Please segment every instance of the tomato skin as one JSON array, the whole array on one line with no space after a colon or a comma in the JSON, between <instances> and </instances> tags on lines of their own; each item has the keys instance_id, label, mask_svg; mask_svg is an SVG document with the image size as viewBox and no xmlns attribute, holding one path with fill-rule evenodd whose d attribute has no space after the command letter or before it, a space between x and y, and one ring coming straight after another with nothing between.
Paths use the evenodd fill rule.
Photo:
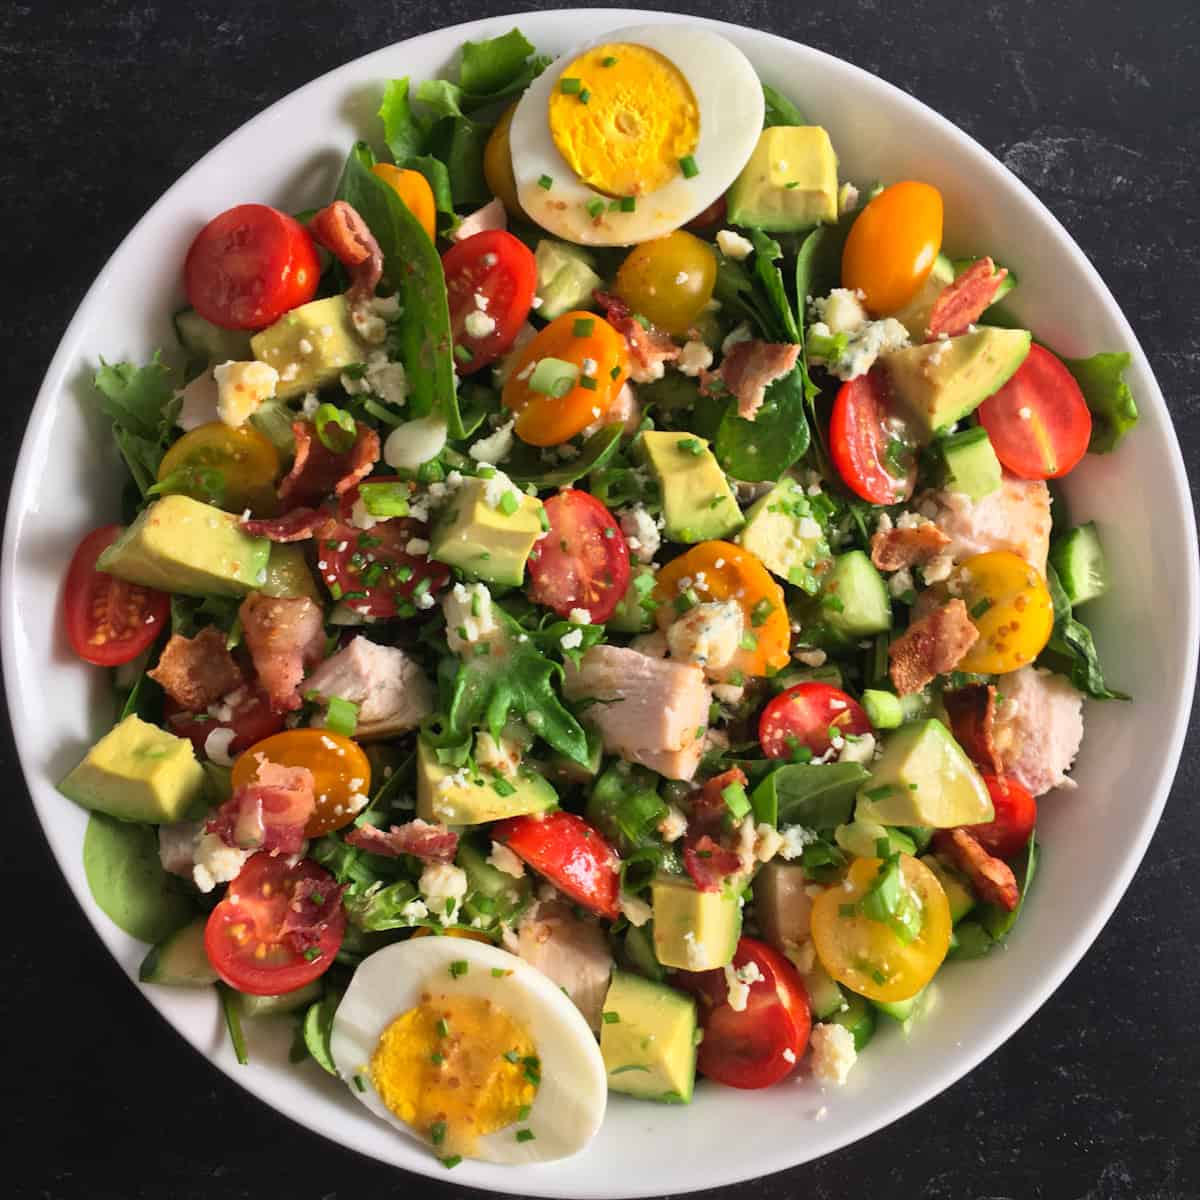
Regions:
<instances>
[{"instance_id":1,"label":"tomato skin","mask_svg":"<svg viewBox=\"0 0 1200 1200\"><path fill-rule=\"evenodd\" d=\"M1016 780L1006 776L983 775L983 779L992 800L995 815L993 821L964 827L989 854L1004 860L1011 859L1027 845L1037 821L1037 803L1032 794Z\"/></svg>"},{"instance_id":2,"label":"tomato skin","mask_svg":"<svg viewBox=\"0 0 1200 1200\"><path fill-rule=\"evenodd\" d=\"M289 310L306 303L315 296L321 271L315 245L308 231L288 214L262 204L245 204L226 210L208 223L193 240L184 264L185 288L190 304L205 319L223 328L255 330L267 327Z\"/></svg>"},{"instance_id":3,"label":"tomato skin","mask_svg":"<svg viewBox=\"0 0 1200 1200\"><path fill-rule=\"evenodd\" d=\"M455 244L442 257L448 295L453 342L471 351L470 359L454 358L459 375L471 374L492 363L509 349L531 309L537 285L537 266L532 252L514 236L502 230L485 230ZM480 337L472 336L466 329L467 318L477 311L495 323L492 331ZM479 309L475 298L478 293L486 302L486 310Z\"/></svg>"},{"instance_id":4,"label":"tomato skin","mask_svg":"<svg viewBox=\"0 0 1200 1200\"><path fill-rule=\"evenodd\" d=\"M307 858L290 867L286 857L259 853L250 858L208 918L205 931L205 949L213 968L230 987L254 995L275 995L295 991L321 976L332 965L344 935L346 916L340 901L340 890L330 874ZM339 900L319 929L315 955L310 958L297 948L294 937L282 927L296 885L307 880L330 896L339 895Z\"/></svg>"},{"instance_id":5,"label":"tomato skin","mask_svg":"<svg viewBox=\"0 0 1200 1200\"><path fill-rule=\"evenodd\" d=\"M631 571L627 542L614 516L598 499L576 488L558 492L544 503L550 533L536 544L528 560L530 579L529 597L567 619L574 608L587 609L590 623L601 624L610 618L628 589Z\"/></svg>"},{"instance_id":6,"label":"tomato skin","mask_svg":"<svg viewBox=\"0 0 1200 1200\"><path fill-rule=\"evenodd\" d=\"M251 692L234 708L229 721L221 721L204 713L194 714L180 708L167 698L165 702L165 721L178 736L187 737L193 744L198 755L203 754L208 736L216 729L233 729L235 735L228 748L229 755L237 756L252 745L282 730L285 723L285 714L274 712L264 691Z\"/></svg>"},{"instance_id":7,"label":"tomato skin","mask_svg":"<svg viewBox=\"0 0 1200 1200\"><path fill-rule=\"evenodd\" d=\"M486 143L483 158L483 168L485 179L492 194L501 200L510 217L528 220L518 200L516 183L512 162L510 139L510 129L513 115L517 106L516 101L506 109L497 122Z\"/></svg>"},{"instance_id":8,"label":"tomato skin","mask_svg":"<svg viewBox=\"0 0 1200 1200\"><path fill-rule=\"evenodd\" d=\"M160 483L176 472L210 470L219 472L224 486L219 498L222 508L238 512L248 507L259 513L273 513L276 503L274 483L280 473L279 455L273 443L263 434L248 424L234 429L218 420L199 426L185 433L167 451L160 464L157 477ZM183 485L179 490L205 503L211 498L196 479L196 486Z\"/></svg>"},{"instance_id":9,"label":"tomato skin","mask_svg":"<svg viewBox=\"0 0 1200 1200\"><path fill-rule=\"evenodd\" d=\"M1086 453L1092 430L1092 417L1078 384L1061 360L1043 347L1033 343L1026 359L1006 384L980 404L978 420L987 431L998 459L1012 474L1030 480L1058 478L1072 470Z\"/></svg>"},{"instance_id":10,"label":"tomato skin","mask_svg":"<svg viewBox=\"0 0 1200 1200\"><path fill-rule=\"evenodd\" d=\"M961 596L979 633L979 638L959 663L959 670L984 674L1004 674L1033 662L1052 636L1054 618L1052 600L1045 580L1038 570L1012 551L998 550L972 556L959 564L958 573Z\"/></svg>"},{"instance_id":11,"label":"tomato skin","mask_svg":"<svg viewBox=\"0 0 1200 1200\"><path fill-rule=\"evenodd\" d=\"M844 382L838 392L831 415L830 430L830 445L833 461L843 481L857 495L875 505L888 505L907 500L913 493L917 475L915 456L906 455L910 460L906 475L902 478L891 475L884 464L888 444L893 439L903 442L903 437L890 432L884 424L892 412L887 374L882 366L876 366L866 375Z\"/></svg>"},{"instance_id":12,"label":"tomato skin","mask_svg":"<svg viewBox=\"0 0 1200 1200\"><path fill-rule=\"evenodd\" d=\"M619 913L618 900L619 889L618 854L601 832L578 815L559 810L542 815L525 815L499 821L491 829L491 838L507 846L532 868L547 878L569 898L596 914L614 921Z\"/></svg>"},{"instance_id":13,"label":"tomato skin","mask_svg":"<svg viewBox=\"0 0 1200 1200\"><path fill-rule=\"evenodd\" d=\"M761 714L758 729L758 737L764 753L769 759L791 759L795 747L791 743L806 746L816 757L824 754L832 747L828 729L835 724L843 733L860 736L871 731L872 726L863 708L845 692L831 685L818 682L804 682L789 688L772 699Z\"/></svg>"},{"instance_id":14,"label":"tomato skin","mask_svg":"<svg viewBox=\"0 0 1200 1200\"><path fill-rule=\"evenodd\" d=\"M716 277L716 256L709 244L682 229L668 235L642 243L630 251L618 270L613 287L614 292L654 325L677 337L685 337L711 299Z\"/></svg>"},{"instance_id":15,"label":"tomato skin","mask_svg":"<svg viewBox=\"0 0 1200 1200\"><path fill-rule=\"evenodd\" d=\"M114 524L93 531L80 542L69 565L64 585L64 619L67 636L73 650L83 660L98 666L117 666L132 660L153 644L169 619L170 597L165 593L130 583L96 569L96 559L122 532L122 526Z\"/></svg>"}]
</instances>

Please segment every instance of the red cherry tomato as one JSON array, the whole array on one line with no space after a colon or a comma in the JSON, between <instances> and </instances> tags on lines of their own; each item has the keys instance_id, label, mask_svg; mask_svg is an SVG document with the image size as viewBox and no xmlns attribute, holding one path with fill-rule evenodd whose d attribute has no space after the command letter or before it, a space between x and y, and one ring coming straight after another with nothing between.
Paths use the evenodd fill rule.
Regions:
<instances>
[{"instance_id":1,"label":"red cherry tomato","mask_svg":"<svg viewBox=\"0 0 1200 1200\"><path fill-rule=\"evenodd\" d=\"M449 303L453 342L471 352L469 359L456 353L456 367L460 375L470 374L490 364L507 351L530 312L537 285L537 269L533 253L514 236L502 230L488 230L473 235L451 247L442 258ZM477 336L470 332L467 320L471 313L479 313L483 324L492 323L489 332Z\"/></svg>"},{"instance_id":2,"label":"red cherry tomato","mask_svg":"<svg viewBox=\"0 0 1200 1200\"><path fill-rule=\"evenodd\" d=\"M209 222L194 239L184 263L185 289L191 306L205 319L224 328L256 330L267 327L288 311L314 298L321 270L314 242L307 230L288 214L258 203L232 207Z\"/></svg>"},{"instance_id":3,"label":"red cherry tomato","mask_svg":"<svg viewBox=\"0 0 1200 1200\"><path fill-rule=\"evenodd\" d=\"M791 759L798 748L807 747L815 757L825 754L831 747L830 729L835 726L841 734L860 736L871 731L872 726L863 708L845 692L831 685L817 682L805 682L790 687L769 702L759 720L758 735L764 754L773 759Z\"/></svg>"},{"instance_id":4,"label":"red cherry tomato","mask_svg":"<svg viewBox=\"0 0 1200 1200\"><path fill-rule=\"evenodd\" d=\"M990 855L1006 860L1012 858L1027 845L1037 821L1037 806L1035 798L1026 788L1015 780L1005 776L984 775L983 779L988 789L994 808L994 819L990 822L965 827Z\"/></svg>"},{"instance_id":5,"label":"red cherry tomato","mask_svg":"<svg viewBox=\"0 0 1200 1200\"><path fill-rule=\"evenodd\" d=\"M232 710L228 720L220 720L206 713L193 713L182 709L168 698L165 702L165 723L178 735L191 740L198 754L203 754L208 736L217 729L232 729L235 735L227 750L229 757L235 757L254 744L284 729L285 714L273 711L265 692L248 690Z\"/></svg>"},{"instance_id":6,"label":"red cherry tomato","mask_svg":"<svg viewBox=\"0 0 1200 1200\"><path fill-rule=\"evenodd\" d=\"M723 969L693 974L681 971L673 980L697 995L704 1036L698 1051L698 1068L705 1077L728 1086L744 1089L757 1089L771 1086L789 1074L806 1049L811 1029L811 1013L806 989L795 967L780 953L764 942L743 936L731 963L736 970L753 965L761 978L750 984L744 1011L736 1011L728 1004L728 985Z\"/></svg>"},{"instance_id":7,"label":"red cherry tomato","mask_svg":"<svg viewBox=\"0 0 1200 1200\"><path fill-rule=\"evenodd\" d=\"M611 616L625 594L630 580L629 548L615 518L605 505L588 493L575 489L568 489L557 493L544 503L550 527L548 535L537 542L529 558L530 598L567 618L576 607L588 610L590 623L603 623Z\"/></svg>"},{"instance_id":8,"label":"red cherry tomato","mask_svg":"<svg viewBox=\"0 0 1200 1200\"><path fill-rule=\"evenodd\" d=\"M287 857L258 853L248 860L206 922L205 950L216 973L234 989L256 995L275 995L297 990L321 976L332 964L342 941L346 920L337 885L330 874L307 858L289 867Z\"/></svg>"},{"instance_id":9,"label":"red cherry tomato","mask_svg":"<svg viewBox=\"0 0 1200 1200\"><path fill-rule=\"evenodd\" d=\"M1077 382L1056 355L1034 343L1025 361L1004 386L982 403L978 411L979 422L986 430L999 461L1012 473L1026 479L1058 478L1073 469L1086 453L1092 430L1091 415Z\"/></svg>"},{"instance_id":10,"label":"red cherry tomato","mask_svg":"<svg viewBox=\"0 0 1200 1200\"><path fill-rule=\"evenodd\" d=\"M600 916L615 920L618 914L619 857L608 841L596 828L580 817L562 810L542 815L525 815L497 822L491 829L491 838L507 846L532 868L547 878L561 891L577 903Z\"/></svg>"},{"instance_id":11,"label":"red cherry tomato","mask_svg":"<svg viewBox=\"0 0 1200 1200\"><path fill-rule=\"evenodd\" d=\"M110 525L93 531L81 541L69 565L64 588L64 615L67 636L73 650L87 662L102 666L116 666L133 660L155 641L169 617L170 598L166 594L119 579L96 569L96 559L122 532L121 525Z\"/></svg>"},{"instance_id":12,"label":"red cherry tomato","mask_svg":"<svg viewBox=\"0 0 1200 1200\"><path fill-rule=\"evenodd\" d=\"M889 505L909 499L913 491L917 473L915 455L900 431L889 429L885 423L892 417L893 407L890 401L888 380L883 368L877 366L867 374L843 383L836 397L830 422L830 447L834 463L845 484L857 495L874 504Z\"/></svg>"}]
</instances>

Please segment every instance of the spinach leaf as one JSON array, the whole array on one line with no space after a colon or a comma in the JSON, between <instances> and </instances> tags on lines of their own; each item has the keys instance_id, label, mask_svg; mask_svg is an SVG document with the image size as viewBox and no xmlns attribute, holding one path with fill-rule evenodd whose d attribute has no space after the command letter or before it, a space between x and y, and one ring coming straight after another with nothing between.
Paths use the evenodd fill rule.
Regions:
<instances>
[{"instance_id":1,"label":"spinach leaf","mask_svg":"<svg viewBox=\"0 0 1200 1200\"><path fill-rule=\"evenodd\" d=\"M752 422L737 416L736 405L730 404L719 426L714 450L721 467L734 478L747 481L774 481L807 451L810 440L810 430L806 412L806 375L798 363L789 374L771 384L766 393L764 402Z\"/></svg>"},{"instance_id":2,"label":"spinach leaf","mask_svg":"<svg viewBox=\"0 0 1200 1200\"><path fill-rule=\"evenodd\" d=\"M427 129L414 114L409 101L409 79L403 78L389 81L385 87L383 98L378 114L383 121L385 141L396 163L405 166L410 159L423 153Z\"/></svg>"},{"instance_id":3,"label":"spinach leaf","mask_svg":"<svg viewBox=\"0 0 1200 1200\"><path fill-rule=\"evenodd\" d=\"M858 790L869 777L869 773L858 763L833 763L824 765L804 764L786 764L777 768L755 788L751 798L757 821L780 825L798 825L817 830L826 830L849 821Z\"/></svg>"},{"instance_id":4,"label":"spinach leaf","mask_svg":"<svg viewBox=\"0 0 1200 1200\"><path fill-rule=\"evenodd\" d=\"M577 457L567 461L558 467L548 467L542 461L536 448L521 444L505 464L505 472L517 483L532 483L540 490L556 489L573 483L585 475L601 467L613 457L621 440L623 426L619 423L605 426L590 436L584 443Z\"/></svg>"},{"instance_id":5,"label":"spinach leaf","mask_svg":"<svg viewBox=\"0 0 1200 1200\"><path fill-rule=\"evenodd\" d=\"M773 321L773 335L771 340L797 343L801 341L801 334L784 283L782 273L774 262L783 256L779 243L760 230L750 230L750 236L755 249L754 262L754 271L768 299Z\"/></svg>"},{"instance_id":6,"label":"spinach leaf","mask_svg":"<svg viewBox=\"0 0 1200 1200\"><path fill-rule=\"evenodd\" d=\"M156 483L158 469L170 441L174 424L181 402L175 395L178 380L175 372L162 361L157 351L151 362L142 368L126 361L112 365L103 360L94 377L94 384L101 396L100 410L112 421L114 438L140 494L144 497Z\"/></svg>"},{"instance_id":7,"label":"spinach leaf","mask_svg":"<svg viewBox=\"0 0 1200 1200\"><path fill-rule=\"evenodd\" d=\"M1127 352L1114 353L1098 353L1086 359L1062 359L1079 385L1093 417L1093 428L1088 450L1093 453L1108 453L1113 451L1124 437L1138 423L1139 415L1132 391L1122 376L1131 364L1131 355Z\"/></svg>"},{"instance_id":8,"label":"spinach leaf","mask_svg":"<svg viewBox=\"0 0 1200 1200\"><path fill-rule=\"evenodd\" d=\"M485 203L493 197L483 173L483 155L491 127L461 116L439 121L431 136L430 147L432 154L444 163L452 205L463 207L474 207Z\"/></svg>"},{"instance_id":9,"label":"spinach leaf","mask_svg":"<svg viewBox=\"0 0 1200 1200\"><path fill-rule=\"evenodd\" d=\"M801 110L792 102L775 89L764 83L762 87L765 102L764 129L776 126L800 126L808 124Z\"/></svg>"},{"instance_id":10,"label":"spinach leaf","mask_svg":"<svg viewBox=\"0 0 1200 1200\"><path fill-rule=\"evenodd\" d=\"M769 300L756 285L756 279L742 262L725 257L718 252L718 266L713 295L723 308L738 320L747 322L758 335L772 339L775 322Z\"/></svg>"},{"instance_id":11,"label":"spinach leaf","mask_svg":"<svg viewBox=\"0 0 1200 1200\"><path fill-rule=\"evenodd\" d=\"M982 904L978 914L979 921L984 931L997 943L1004 940L1015 924L1020 914L1037 870L1039 851L1036 833L1032 833L1026 851L1024 862L1015 873L1020 890L1020 897L1016 908L1010 911L991 904Z\"/></svg>"},{"instance_id":12,"label":"spinach leaf","mask_svg":"<svg viewBox=\"0 0 1200 1200\"><path fill-rule=\"evenodd\" d=\"M1088 627L1073 617L1069 601L1053 566L1047 565L1047 582L1054 610L1054 628L1049 642L1038 659L1038 663L1065 674L1076 689L1097 700L1130 700L1129 694L1110 689L1106 684L1092 636Z\"/></svg>"},{"instance_id":13,"label":"spinach leaf","mask_svg":"<svg viewBox=\"0 0 1200 1200\"><path fill-rule=\"evenodd\" d=\"M503 92L524 79L528 67L527 61L535 48L516 27L503 35L478 42L467 41L463 44L459 81L463 90L471 93L493 95ZM521 83L522 89L528 81Z\"/></svg>"},{"instance_id":14,"label":"spinach leaf","mask_svg":"<svg viewBox=\"0 0 1200 1200\"><path fill-rule=\"evenodd\" d=\"M453 191L447 165L438 158L431 155L419 155L409 159L403 164L407 168L420 172L429 183L433 194L438 217L439 232L445 233L455 225L458 219L454 209Z\"/></svg>"}]
</instances>

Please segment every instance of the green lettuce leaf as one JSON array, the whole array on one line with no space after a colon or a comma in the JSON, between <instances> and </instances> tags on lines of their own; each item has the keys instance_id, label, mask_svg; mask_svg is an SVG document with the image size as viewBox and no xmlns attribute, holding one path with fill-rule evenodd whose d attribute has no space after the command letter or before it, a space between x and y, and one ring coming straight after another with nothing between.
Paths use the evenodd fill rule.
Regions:
<instances>
[{"instance_id":1,"label":"green lettuce leaf","mask_svg":"<svg viewBox=\"0 0 1200 1200\"><path fill-rule=\"evenodd\" d=\"M478 42L466 41L463 46L459 79L461 87L465 92L493 95L503 92L523 77L528 68L527 61L535 48L518 29L514 28L506 34Z\"/></svg>"},{"instance_id":2,"label":"green lettuce leaf","mask_svg":"<svg viewBox=\"0 0 1200 1200\"><path fill-rule=\"evenodd\" d=\"M414 114L409 101L409 79L403 78L390 81L386 84L382 101L378 114L383 122L385 140L396 164L405 165L412 158L423 152L427 129Z\"/></svg>"},{"instance_id":3,"label":"green lettuce leaf","mask_svg":"<svg viewBox=\"0 0 1200 1200\"><path fill-rule=\"evenodd\" d=\"M1108 453L1113 451L1125 436L1138 422L1139 414L1131 389L1122 376L1132 363L1129 352L1098 353L1086 359L1062 359L1078 383L1093 417L1093 428L1088 450L1093 453Z\"/></svg>"},{"instance_id":4,"label":"green lettuce leaf","mask_svg":"<svg viewBox=\"0 0 1200 1200\"><path fill-rule=\"evenodd\" d=\"M170 440L181 401L174 396L180 382L175 372L162 361L157 351L151 362L142 368L128 362L109 364L103 360L94 377L94 384L101 395L100 410L112 421L114 438L140 493L144 497L156 483L158 470Z\"/></svg>"}]
</instances>

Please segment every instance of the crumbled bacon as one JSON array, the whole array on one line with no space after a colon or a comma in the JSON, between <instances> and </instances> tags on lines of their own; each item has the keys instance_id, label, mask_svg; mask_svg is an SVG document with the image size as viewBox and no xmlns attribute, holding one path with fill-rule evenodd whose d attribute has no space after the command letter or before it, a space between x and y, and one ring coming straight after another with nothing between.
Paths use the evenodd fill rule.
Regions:
<instances>
[{"instance_id":1,"label":"crumbled bacon","mask_svg":"<svg viewBox=\"0 0 1200 1200\"><path fill-rule=\"evenodd\" d=\"M373 298L383 270L383 253L365 221L348 202L337 200L317 212L309 221L309 230L316 241L332 253L347 270L352 281L347 295L351 301Z\"/></svg>"},{"instance_id":2,"label":"crumbled bacon","mask_svg":"<svg viewBox=\"0 0 1200 1200\"><path fill-rule=\"evenodd\" d=\"M320 945L323 929L332 922L342 919L340 915L342 897L348 886L305 876L297 881L291 894L281 929L296 953L302 953Z\"/></svg>"},{"instance_id":3,"label":"crumbled bacon","mask_svg":"<svg viewBox=\"0 0 1200 1200\"><path fill-rule=\"evenodd\" d=\"M931 308L926 341L938 340L943 333L950 338L965 333L994 300L997 291L1008 273L1006 268L996 269L992 259L986 256L978 260L939 294Z\"/></svg>"},{"instance_id":4,"label":"crumbled bacon","mask_svg":"<svg viewBox=\"0 0 1200 1200\"><path fill-rule=\"evenodd\" d=\"M245 520L241 522L241 528L247 535L265 537L275 543L285 543L317 538L333 538L338 528L336 519L325 509L299 506L278 517Z\"/></svg>"},{"instance_id":5,"label":"crumbled bacon","mask_svg":"<svg viewBox=\"0 0 1200 1200\"><path fill-rule=\"evenodd\" d=\"M305 828L315 808L315 782L311 771L302 767L288 767L265 760L260 761L255 781L238 789L207 821L206 830L217 835L225 844L236 848L294 855L303 848Z\"/></svg>"},{"instance_id":6,"label":"crumbled bacon","mask_svg":"<svg viewBox=\"0 0 1200 1200\"><path fill-rule=\"evenodd\" d=\"M690 809L689 832L697 836L705 834L720 838L729 809L721 792L735 783L745 787L748 781L741 769L735 767L710 779L687 799Z\"/></svg>"},{"instance_id":7,"label":"crumbled bacon","mask_svg":"<svg viewBox=\"0 0 1200 1200\"><path fill-rule=\"evenodd\" d=\"M681 350L668 333L638 319L624 300L610 293L597 290L594 294L595 301L604 310L607 321L624 336L633 361L629 377L636 383L649 382L662 377L664 364L680 358Z\"/></svg>"},{"instance_id":8,"label":"crumbled bacon","mask_svg":"<svg viewBox=\"0 0 1200 1200\"><path fill-rule=\"evenodd\" d=\"M752 421L764 402L766 390L773 383L789 374L797 363L800 348L797 344L768 342L758 339L748 339L736 343L730 347L716 371L702 373L701 392L707 396L728 392L736 398L738 403L738 417Z\"/></svg>"},{"instance_id":9,"label":"crumbled bacon","mask_svg":"<svg viewBox=\"0 0 1200 1200\"><path fill-rule=\"evenodd\" d=\"M684 849L684 862L686 870L698 889L705 892L717 891L728 876L735 874L741 869L741 860L736 853L722 846L709 835L705 834L696 839L689 836Z\"/></svg>"},{"instance_id":10,"label":"crumbled bacon","mask_svg":"<svg viewBox=\"0 0 1200 1200\"><path fill-rule=\"evenodd\" d=\"M727 844L729 836L725 819L730 813L722 792L733 785L747 786L747 777L740 768L733 768L706 781L688 800L690 812L684 850L685 869L701 891L713 891L718 889L724 879L742 870L741 857Z\"/></svg>"},{"instance_id":11,"label":"crumbled bacon","mask_svg":"<svg viewBox=\"0 0 1200 1200\"><path fill-rule=\"evenodd\" d=\"M338 453L329 450L317 436L315 426L309 421L296 421L292 427L296 443L295 458L290 473L279 483L278 494L280 499L294 506L314 506L331 493L340 496L366 477L380 457L381 445L378 433L365 424L358 424L356 440L348 450Z\"/></svg>"},{"instance_id":12,"label":"crumbled bacon","mask_svg":"<svg viewBox=\"0 0 1200 1200\"><path fill-rule=\"evenodd\" d=\"M970 620L965 604L961 599L955 598L916 621L889 646L890 676L898 694L905 695L917 692L936 677L954 669L979 638L979 633Z\"/></svg>"},{"instance_id":13,"label":"crumbled bacon","mask_svg":"<svg viewBox=\"0 0 1200 1200\"><path fill-rule=\"evenodd\" d=\"M307 597L272 597L252 592L238 608L245 639L260 681L275 711L287 711L299 708L301 704L297 689L306 668L311 668L324 656L325 640L322 608Z\"/></svg>"},{"instance_id":14,"label":"crumbled bacon","mask_svg":"<svg viewBox=\"0 0 1200 1200\"><path fill-rule=\"evenodd\" d=\"M1002 768L994 740L994 732L996 688L991 685L971 684L964 687L944 692L942 698L955 738L973 761L989 773L995 775L1002 775Z\"/></svg>"},{"instance_id":15,"label":"crumbled bacon","mask_svg":"<svg viewBox=\"0 0 1200 1200\"><path fill-rule=\"evenodd\" d=\"M191 712L200 712L243 684L243 673L226 646L226 635L210 625L191 638L176 634L171 637L163 651L156 667L146 674L160 685L173 702Z\"/></svg>"},{"instance_id":16,"label":"crumbled bacon","mask_svg":"<svg viewBox=\"0 0 1200 1200\"><path fill-rule=\"evenodd\" d=\"M440 863L452 862L456 854L459 835L441 824L428 823L418 818L385 831L367 823L345 835L345 843L370 853L385 857L397 857L401 855L411 855L427 862Z\"/></svg>"},{"instance_id":17,"label":"crumbled bacon","mask_svg":"<svg viewBox=\"0 0 1200 1200\"><path fill-rule=\"evenodd\" d=\"M950 538L931 521L920 525L876 531L871 540L871 561L878 570L890 572L925 563L940 553L950 542Z\"/></svg>"},{"instance_id":18,"label":"crumbled bacon","mask_svg":"<svg viewBox=\"0 0 1200 1200\"><path fill-rule=\"evenodd\" d=\"M967 877L980 899L1009 911L1015 910L1021 895L1014 874L1006 863L988 853L966 828L938 831L932 842L936 853L947 860Z\"/></svg>"}]
</instances>

